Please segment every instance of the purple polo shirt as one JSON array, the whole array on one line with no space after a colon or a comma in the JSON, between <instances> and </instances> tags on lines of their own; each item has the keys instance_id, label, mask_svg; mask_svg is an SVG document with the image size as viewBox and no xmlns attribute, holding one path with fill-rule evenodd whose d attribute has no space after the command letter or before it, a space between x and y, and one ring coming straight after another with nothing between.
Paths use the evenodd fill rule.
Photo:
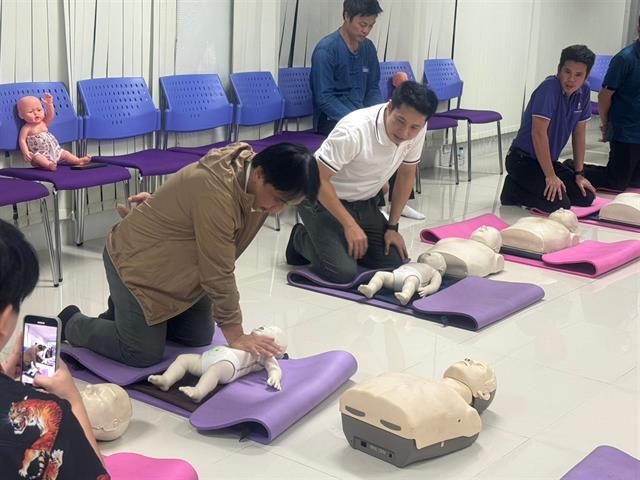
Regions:
<instances>
[{"instance_id":1,"label":"purple polo shirt","mask_svg":"<svg viewBox=\"0 0 640 480\"><path fill-rule=\"evenodd\" d=\"M552 161L557 161L561 152L578 122L589 120L591 116L590 93L590 86L585 82L579 90L568 96L563 92L559 79L555 76L548 76L534 91L523 115L519 131L511 146L524 152L533 158L537 158L535 152L532 139L532 125L534 116L545 118L550 120L547 132L549 141L550 152Z\"/></svg>"}]
</instances>

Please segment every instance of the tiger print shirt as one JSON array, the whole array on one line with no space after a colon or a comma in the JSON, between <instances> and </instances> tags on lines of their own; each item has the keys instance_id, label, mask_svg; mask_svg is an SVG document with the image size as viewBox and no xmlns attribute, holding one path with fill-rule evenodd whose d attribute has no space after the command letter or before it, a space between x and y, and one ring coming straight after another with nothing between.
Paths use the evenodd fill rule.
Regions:
<instances>
[{"instance_id":1,"label":"tiger print shirt","mask_svg":"<svg viewBox=\"0 0 640 480\"><path fill-rule=\"evenodd\" d=\"M68 402L50 394L42 392L11 379L0 372L0 470L2 479L21 479L45 480L84 479L109 480L110 478L86 437Z\"/></svg>"}]
</instances>

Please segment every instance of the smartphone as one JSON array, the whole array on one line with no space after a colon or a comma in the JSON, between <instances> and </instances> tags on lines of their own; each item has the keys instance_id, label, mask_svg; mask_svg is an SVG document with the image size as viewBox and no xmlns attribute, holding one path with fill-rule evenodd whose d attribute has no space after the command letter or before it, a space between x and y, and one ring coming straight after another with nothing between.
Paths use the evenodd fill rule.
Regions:
<instances>
[{"instance_id":1,"label":"smartphone","mask_svg":"<svg viewBox=\"0 0 640 480\"><path fill-rule=\"evenodd\" d=\"M99 162L92 162L82 165L72 165L70 168L73 170L82 170L99 168L108 166L107 165L107 164Z\"/></svg>"},{"instance_id":2,"label":"smartphone","mask_svg":"<svg viewBox=\"0 0 640 480\"><path fill-rule=\"evenodd\" d=\"M61 324L59 319L55 317L49 317L28 315L24 317L21 371L21 381L25 384L32 384L36 375L52 376L58 368L59 359L60 337L60 332Z\"/></svg>"}]
</instances>

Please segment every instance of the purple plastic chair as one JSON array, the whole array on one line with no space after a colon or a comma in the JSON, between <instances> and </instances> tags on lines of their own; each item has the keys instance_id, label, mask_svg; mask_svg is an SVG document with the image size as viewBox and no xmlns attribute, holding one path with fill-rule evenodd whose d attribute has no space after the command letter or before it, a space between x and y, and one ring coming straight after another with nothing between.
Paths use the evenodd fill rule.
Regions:
<instances>
[{"instance_id":1,"label":"purple plastic chair","mask_svg":"<svg viewBox=\"0 0 640 480\"><path fill-rule=\"evenodd\" d=\"M57 253L56 258L58 278L62 282L61 245L58 192L66 190L73 191L74 198L75 242L78 246L83 243L84 225L84 209L86 188L120 182L124 182L126 195L128 192L130 175L126 169L114 166L87 170L72 170L69 166L59 165L56 171L48 171L37 168L7 168L0 170L0 174L25 180L52 183L52 194L54 205L54 225L56 249ZM9 151L18 151L18 137L22 122L17 116L16 101L23 96L30 95L42 97L45 92L50 92L53 97L56 113L55 119L52 123L50 130L62 144L78 141L82 139L82 120L77 116L64 84L60 82L31 82L0 85L0 121L3 125L0 129L0 150Z\"/></svg>"},{"instance_id":2,"label":"purple plastic chair","mask_svg":"<svg viewBox=\"0 0 640 480\"><path fill-rule=\"evenodd\" d=\"M500 174L503 174L502 144L501 139L500 121L502 117L500 113L494 111L482 110L460 109L460 105L463 87L463 82L460 78L454 63L452 59L426 59L424 63L424 81L436 94L440 102L457 98L457 108L435 114L435 116L467 121L468 174L468 181L471 181L471 124L497 123L499 162Z\"/></svg>"},{"instance_id":3,"label":"purple plastic chair","mask_svg":"<svg viewBox=\"0 0 640 480\"><path fill-rule=\"evenodd\" d=\"M227 127L226 140L207 145L192 147L170 147L168 151L188 153L195 155L199 158L205 155L211 148L219 148L229 144L233 119L233 106L228 100L221 81L217 74L195 74L191 75L183 75L165 76L160 78L160 104L162 115L163 149L167 150L168 132L194 132L212 129L224 126Z\"/></svg>"},{"instance_id":4,"label":"purple plastic chair","mask_svg":"<svg viewBox=\"0 0 640 480\"><path fill-rule=\"evenodd\" d=\"M274 122L274 135L263 139L248 141L257 153L268 146L283 142L301 144L305 146L312 152L318 149L326 137L310 132L303 132L281 131L281 126L285 110L285 102L270 72L243 72L230 74L230 79L237 102L234 123L234 139L238 140L239 126L256 126L270 122Z\"/></svg>"},{"instance_id":5,"label":"purple plastic chair","mask_svg":"<svg viewBox=\"0 0 640 480\"><path fill-rule=\"evenodd\" d=\"M57 253L54 249L47 208L46 199L49 195L48 189L39 183L12 178L4 178L0 177L0 207L36 200L40 200L40 208L47 246L49 253L53 283L56 288L59 284L60 276L57 270Z\"/></svg>"},{"instance_id":6,"label":"purple plastic chair","mask_svg":"<svg viewBox=\"0 0 640 480\"><path fill-rule=\"evenodd\" d=\"M610 55L596 55L596 59L587 81L588 81L591 92L598 92L601 90L603 81L609 66L610 62L613 57ZM592 115L599 115L598 108L598 101L591 101L591 111Z\"/></svg>"},{"instance_id":7,"label":"purple plastic chair","mask_svg":"<svg viewBox=\"0 0 640 480\"><path fill-rule=\"evenodd\" d=\"M82 80L77 82L78 90L78 109L84 121L84 132L81 151L86 154L88 140L115 140L135 137L140 135L155 134L160 130L160 111L155 106L143 77L119 77ZM154 148L122 155L92 157L95 161L135 169L138 175L137 184L139 189L149 190L151 185L147 178L174 173L195 160L193 155L185 153Z\"/></svg>"}]
</instances>

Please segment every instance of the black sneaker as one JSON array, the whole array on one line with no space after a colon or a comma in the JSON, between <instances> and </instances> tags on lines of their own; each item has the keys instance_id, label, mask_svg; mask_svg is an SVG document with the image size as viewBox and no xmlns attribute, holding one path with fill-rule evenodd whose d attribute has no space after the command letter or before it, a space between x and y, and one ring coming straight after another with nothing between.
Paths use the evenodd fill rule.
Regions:
<instances>
[{"instance_id":1,"label":"black sneaker","mask_svg":"<svg viewBox=\"0 0 640 480\"><path fill-rule=\"evenodd\" d=\"M79 308L74 305L69 305L62 310L58 315L61 322L61 333L60 337L62 342L66 341L65 329L66 325L71 318L71 317L80 312Z\"/></svg>"},{"instance_id":2,"label":"black sneaker","mask_svg":"<svg viewBox=\"0 0 640 480\"><path fill-rule=\"evenodd\" d=\"M293 266L299 266L306 265L310 263L306 258L296 251L293 242L294 237L298 229L305 228L302 223L298 223L293 226L287 245L285 253L286 263Z\"/></svg>"}]
</instances>

